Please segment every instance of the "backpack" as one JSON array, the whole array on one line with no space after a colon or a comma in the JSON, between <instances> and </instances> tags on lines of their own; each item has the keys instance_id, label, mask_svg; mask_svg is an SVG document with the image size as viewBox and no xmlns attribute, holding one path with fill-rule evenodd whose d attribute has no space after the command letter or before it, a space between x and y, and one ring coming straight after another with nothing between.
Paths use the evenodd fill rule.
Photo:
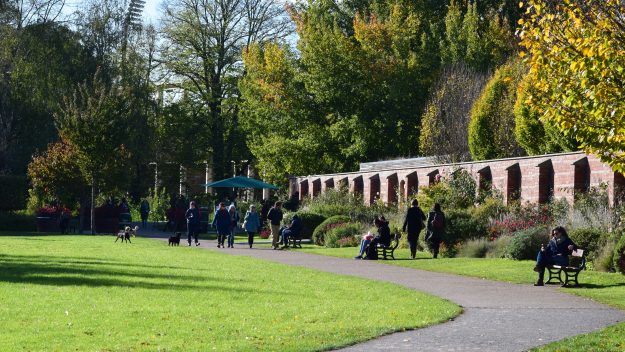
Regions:
<instances>
[{"instance_id":1,"label":"backpack","mask_svg":"<svg viewBox=\"0 0 625 352\"><path fill-rule=\"evenodd\" d=\"M432 221L432 226L434 230L441 231L444 229L444 223L442 217L439 213L435 213L434 217Z\"/></svg>"},{"instance_id":2,"label":"backpack","mask_svg":"<svg viewBox=\"0 0 625 352\"><path fill-rule=\"evenodd\" d=\"M370 260L378 260L377 250L376 247L377 245L374 243L370 243L367 247L365 257L365 259Z\"/></svg>"}]
</instances>

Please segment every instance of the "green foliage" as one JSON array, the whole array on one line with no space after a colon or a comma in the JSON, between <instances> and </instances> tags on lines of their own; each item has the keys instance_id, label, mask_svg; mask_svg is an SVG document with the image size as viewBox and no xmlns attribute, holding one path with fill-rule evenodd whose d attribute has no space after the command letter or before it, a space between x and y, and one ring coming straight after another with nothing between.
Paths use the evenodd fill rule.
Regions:
<instances>
[{"instance_id":1,"label":"green foliage","mask_svg":"<svg viewBox=\"0 0 625 352\"><path fill-rule=\"evenodd\" d=\"M600 248L600 246L605 245L604 239L607 239L609 235L598 229L588 228L578 228L580 229L575 229L568 232L569 236L574 243L580 248L584 249L586 256L590 258L594 258Z\"/></svg>"},{"instance_id":2,"label":"green foliage","mask_svg":"<svg viewBox=\"0 0 625 352\"><path fill-rule=\"evenodd\" d=\"M0 228L7 231L37 231L35 216L26 212L22 211L0 211Z\"/></svg>"},{"instance_id":3,"label":"green foliage","mask_svg":"<svg viewBox=\"0 0 625 352\"><path fill-rule=\"evenodd\" d=\"M469 126L469 146L473 160L482 160L518 156L523 155L523 150L519 147L514 139L509 137L514 134L515 123L513 109L517 97L516 92L518 83L527 70L519 59L513 58L505 65L499 68L484 89L480 97L475 103L471 111L471 120Z\"/></svg>"},{"instance_id":4,"label":"green foliage","mask_svg":"<svg viewBox=\"0 0 625 352\"><path fill-rule=\"evenodd\" d=\"M615 242L609 241L599 249L597 255L593 258L592 265L593 269L597 271L608 272L615 272L614 264Z\"/></svg>"},{"instance_id":5,"label":"green foliage","mask_svg":"<svg viewBox=\"0 0 625 352\"><path fill-rule=\"evenodd\" d=\"M18 176L0 175L0 211L17 210L25 209L27 200L28 190L28 180L22 176Z\"/></svg>"},{"instance_id":6,"label":"green foliage","mask_svg":"<svg viewBox=\"0 0 625 352\"><path fill-rule=\"evenodd\" d=\"M318 245L324 245L325 240L325 236L329 230L338 225L350 222L350 217L343 215L336 215L328 218L316 227L313 233L312 238L313 242Z\"/></svg>"},{"instance_id":7,"label":"green foliage","mask_svg":"<svg viewBox=\"0 0 625 352\"><path fill-rule=\"evenodd\" d=\"M508 208L504 204L502 199L495 197L488 197L481 203L476 207L471 210L472 216L478 219L482 219L487 222L490 219L497 219L503 214L508 212Z\"/></svg>"},{"instance_id":8,"label":"green foliage","mask_svg":"<svg viewBox=\"0 0 625 352\"><path fill-rule=\"evenodd\" d=\"M487 236L487 229L488 219L483 218L479 218L473 215L471 211L463 209L455 209L445 212L447 225L443 241L450 246L471 239L475 239L482 238Z\"/></svg>"},{"instance_id":9,"label":"green foliage","mask_svg":"<svg viewBox=\"0 0 625 352\"><path fill-rule=\"evenodd\" d=\"M31 198L33 198L33 202L47 204L55 204L58 202L62 205L73 209L76 205L81 197L85 195L87 186L85 180L77 163L77 157L76 148L66 143L59 142L49 144L47 150L40 155L33 156L32 160L28 167L28 176L30 177L32 185Z\"/></svg>"},{"instance_id":10,"label":"green foliage","mask_svg":"<svg viewBox=\"0 0 625 352\"><path fill-rule=\"evenodd\" d=\"M348 238L355 238L358 236L363 234L364 228L363 224L357 223L345 223L345 224L335 227L329 230L325 235L325 239L324 243L326 247L331 248L349 246L353 246L357 245L360 241L340 241Z\"/></svg>"},{"instance_id":11,"label":"green foliage","mask_svg":"<svg viewBox=\"0 0 625 352\"><path fill-rule=\"evenodd\" d=\"M463 62L478 70L485 70L491 67L500 65L512 51L512 36L507 18L501 18L494 12L479 13L478 1L468 2L465 7L460 1L452 0L449 5L447 14L445 18L445 40L441 42L441 55L443 64Z\"/></svg>"},{"instance_id":12,"label":"green foliage","mask_svg":"<svg viewBox=\"0 0 625 352\"><path fill-rule=\"evenodd\" d=\"M286 213L283 219L283 224L290 224L294 215L297 214L302 222L302 229L301 234L302 238L307 239L311 239L314 231L326 218L325 216L319 214L304 210L302 211Z\"/></svg>"},{"instance_id":13,"label":"green foliage","mask_svg":"<svg viewBox=\"0 0 625 352\"><path fill-rule=\"evenodd\" d=\"M528 95L537 94L531 87L531 83L526 79L520 83L517 92L517 98L514 106L515 126L515 137L517 142L525 151L529 155L536 155L577 150L579 145L573 138L564 136L552 123L540 119L540 113L528 104Z\"/></svg>"},{"instance_id":14,"label":"green foliage","mask_svg":"<svg viewBox=\"0 0 625 352\"><path fill-rule=\"evenodd\" d=\"M434 203L440 203L444 209L465 209L473 206L477 200L476 197L476 190L477 186L475 181L467 171L463 169L458 169L449 177L443 178L438 182L427 187L421 189L417 196L422 209L431 209Z\"/></svg>"},{"instance_id":15,"label":"green foliage","mask_svg":"<svg viewBox=\"0 0 625 352\"><path fill-rule=\"evenodd\" d=\"M517 260L532 260L536 258L537 254L540 249L542 244L546 245L549 241L549 230L542 226L541 226L515 232L511 236L511 241L506 248L505 255L506 258Z\"/></svg>"},{"instance_id":16,"label":"green foliage","mask_svg":"<svg viewBox=\"0 0 625 352\"><path fill-rule=\"evenodd\" d=\"M147 198L150 208L149 219L151 221L162 221L166 220L166 212L170 206L170 197L165 188L163 187L158 190L150 189L149 194Z\"/></svg>"},{"instance_id":17,"label":"green foliage","mask_svg":"<svg viewBox=\"0 0 625 352\"><path fill-rule=\"evenodd\" d=\"M458 252L457 257L477 258L484 258L486 255L489 249L490 242L484 239L476 239L474 240L470 240L464 243Z\"/></svg>"},{"instance_id":18,"label":"green foliage","mask_svg":"<svg viewBox=\"0 0 625 352\"><path fill-rule=\"evenodd\" d=\"M614 249L613 261L615 269L624 275L625 275L625 235L621 235L621 236Z\"/></svg>"},{"instance_id":19,"label":"green foliage","mask_svg":"<svg viewBox=\"0 0 625 352\"><path fill-rule=\"evenodd\" d=\"M506 249L510 244L512 240L512 236L502 236L490 242L488 250L485 256L487 258L504 258L506 254Z\"/></svg>"}]
</instances>

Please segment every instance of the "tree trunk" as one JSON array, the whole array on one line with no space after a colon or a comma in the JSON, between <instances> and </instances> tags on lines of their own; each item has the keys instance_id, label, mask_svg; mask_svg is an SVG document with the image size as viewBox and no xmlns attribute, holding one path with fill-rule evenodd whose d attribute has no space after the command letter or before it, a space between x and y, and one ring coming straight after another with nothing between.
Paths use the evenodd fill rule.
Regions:
<instances>
[{"instance_id":1,"label":"tree trunk","mask_svg":"<svg viewBox=\"0 0 625 352\"><path fill-rule=\"evenodd\" d=\"M92 177L91 194L91 201L90 214L91 234L95 236L95 177Z\"/></svg>"}]
</instances>

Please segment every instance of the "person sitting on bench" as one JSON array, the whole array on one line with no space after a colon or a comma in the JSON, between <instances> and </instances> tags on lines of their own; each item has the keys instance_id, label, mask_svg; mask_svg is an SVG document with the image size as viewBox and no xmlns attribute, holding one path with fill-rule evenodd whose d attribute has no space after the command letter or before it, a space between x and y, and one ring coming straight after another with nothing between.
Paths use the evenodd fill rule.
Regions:
<instances>
[{"instance_id":1,"label":"person sitting on bench","mask_svg":"<svg viewBox=\"0 0 625 352\"><path fill-rule=\"evenodd\" d=\"M390 246L391 238L389 223L384 216L375 219L374 224L378 229L378 235L372 238L369 234L365 235L361 241L360 250L359 255L353 259L364 259L363 258L373 259L369 253L368 249L372 249L371 253L375 252L378 243L388 247ZM376 256L377 258L377 251Z\"/></svg>"},{"instance_id":2,"label":"person sitting on bench","mask_svg":"<svg viewBox=\"0 0 625 352\"><path fill-rule=\"evenodd\" d=\"M302 223L299 217L296 213L293 217L291 224L287 227L282 229L281 232L282 241L283 245L283 249L289 247L289 237L295 238L299 238L302 227Z\"/></svg>"},{"instance_id":3,"label":"person sitting on bench","mask_svg":"<svg viewBox=\"0 0 625 352\"><path fill-rule=\"evenodd\" d=\"M534 269L538 274L538 280L533 286L544 286L544 278L545 268L551 265L568 266L569 262L569 255L578 248L575 243L570 239L564 227L558 226L552 230L552 237L547 246L542 245L537 257L537 262Z\"/></svg>"}]
</instances>

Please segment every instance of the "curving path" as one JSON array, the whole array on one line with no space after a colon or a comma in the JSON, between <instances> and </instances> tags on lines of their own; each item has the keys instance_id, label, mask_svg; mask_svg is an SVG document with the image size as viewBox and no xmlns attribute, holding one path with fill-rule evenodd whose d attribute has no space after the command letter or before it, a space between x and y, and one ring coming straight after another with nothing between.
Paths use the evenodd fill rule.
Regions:
<instances>
[{"instance_id":1,"label":"curving path","mask_svg":"<svg viewBox=\"0 0 625 352\"><path fill-rule=\"evenodd\" d=\"M392 334L346 348L340 351L522 351L568 337L593 331L625 320L625 312L579 297L559 292L552 287L538 287L505 283L381 264L376 262L360 261L289 251L276 251L269 249L251 249L238 245L233 249L216 249L214 241L205 241L199 248L235 255L243 255L290 265L310 268L328 272L390 282L447 299L464 307L464 313L452 321L427 328ZM148 237L162 237L156 234Z\"/></svg>"}]
</instances>

